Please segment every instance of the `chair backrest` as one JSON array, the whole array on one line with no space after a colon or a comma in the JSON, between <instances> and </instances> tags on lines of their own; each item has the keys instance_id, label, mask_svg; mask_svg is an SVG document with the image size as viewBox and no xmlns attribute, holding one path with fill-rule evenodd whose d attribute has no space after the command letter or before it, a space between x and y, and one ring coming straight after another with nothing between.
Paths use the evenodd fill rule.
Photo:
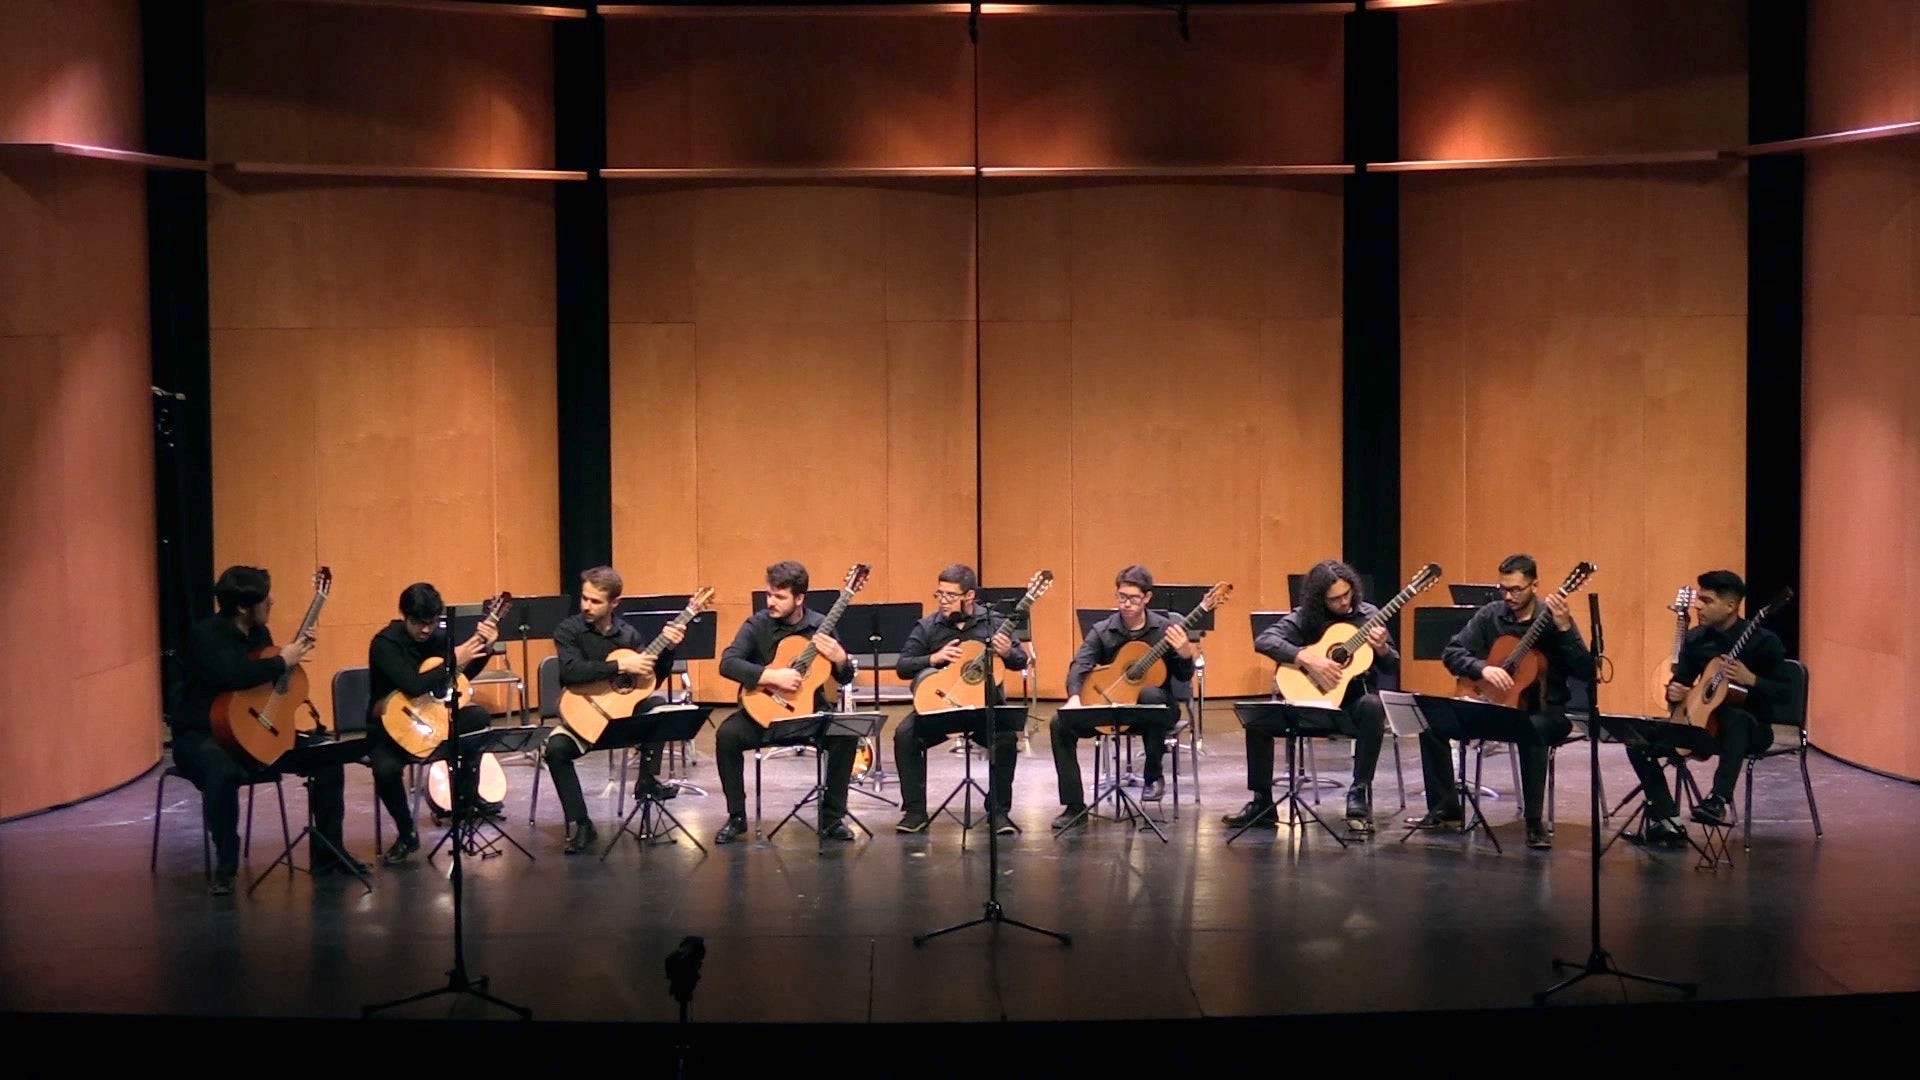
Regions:
<instances>
[{"instance_id":1,"label":"chair backrest","mask_svg":"<svg viewBox=\"0 0 1920 1080\"><path fill-rule=\"evenodd\" d=\"M553 719L559 716L559 700L561 689L558 678L558 656L548 656L542 660L538 668L537 683L539 716L543 719Z\"/></svg>"},{"instance_id":2,"label":"chair backrest","mask_svg":"<svg viewBox=\"0 0 1920 1080\"><path fill-rule=\"evenodd\" d=\"M370 706L370 669L364 666L339 669L335 674L331 686L332 708L336 734L366 731Z\"/></svg>"},{"instance_id":3,"label":"chair backrest","mask_svg":"<svg viewBox=\"0 0 1920 1080\"><path fill-rule=\"evenodd\" d=\"M1789 683L1788 701L1777 710L1772 722L1805 730L1807 726L1807 719L1809 699L1809 671L1801 661L1790 659L1785 662L1785 675Z\"/></svg>"}]
</instances>

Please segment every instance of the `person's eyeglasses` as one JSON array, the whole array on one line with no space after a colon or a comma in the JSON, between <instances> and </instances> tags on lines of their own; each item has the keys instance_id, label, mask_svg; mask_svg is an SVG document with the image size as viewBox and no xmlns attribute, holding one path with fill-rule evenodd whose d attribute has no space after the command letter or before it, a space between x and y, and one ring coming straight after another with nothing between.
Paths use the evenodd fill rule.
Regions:
<instances>
[{"instance_id":1,"label":"person's eyeglasses","mask_svg":"<svg viewBox=\"0 0 1920 1080\"><path fill-rule=\"evenodd\" d=\"M1522 594L1530 590L1534 586L1530 585L1510 586L1500 585L1499 589L1502 594L1512 596Z\"/></svg>"},{"instance_id":2,"label":"person's eyeglasses","mask_svg":"<svg viewBox=\"0 0 1920 1080\"><path fill-rule=\"evenodd\" d=\"M965 593L940 590L935 590L932 595L937 602L943 602L956 601L962 598Z\"/></svg>"},{"instance_id":3,"label":"person's eyeglasses","mask_svg":"<svg viewBox=\"0 0 1920 1080\"><path fill-rule=\"evenodd\" d=\"M1118 604L1125 606L1142 606L1146 601L1147 597L1143 594L1137 594L1115 593L1115 599Z\"/></svg>"}]
</instances>

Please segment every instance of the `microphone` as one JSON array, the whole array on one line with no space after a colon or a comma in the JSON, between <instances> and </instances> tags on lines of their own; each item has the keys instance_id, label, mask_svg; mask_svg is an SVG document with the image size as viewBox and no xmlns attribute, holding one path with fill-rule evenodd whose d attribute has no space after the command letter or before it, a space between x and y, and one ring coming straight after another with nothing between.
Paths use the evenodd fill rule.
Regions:
<instances>
[{"instance_id":1,"label":"microphone","mask_svg":"<svg viewBox=\"0 0 1920 1080\"><path fill-rule=\"evenodd\" d=\"M1600 601L1597 593L1589 592L1590 621L1593 640L1592 651L1596 657L1602 654L1603 644L1602 625L1600 611Z\"/></svg>"}]
</instances>

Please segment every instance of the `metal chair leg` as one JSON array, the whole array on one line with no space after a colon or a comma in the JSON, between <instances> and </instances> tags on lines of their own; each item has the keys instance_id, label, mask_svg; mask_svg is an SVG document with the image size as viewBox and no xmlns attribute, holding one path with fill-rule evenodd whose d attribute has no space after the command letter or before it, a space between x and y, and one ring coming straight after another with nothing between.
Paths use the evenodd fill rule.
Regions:
<instances>
[{"instance_id":1,"label":"metal chair leg","mask_svg":"<svg viewBox=\"0 0 1920 1080\"><path fill-rule=\"evenodd\" d=\"M150 855L150 873L157 873L157 856L164 788L167 777L167 773L163 767L156 790L152 844Z\"/></svg>"}]
</instances>

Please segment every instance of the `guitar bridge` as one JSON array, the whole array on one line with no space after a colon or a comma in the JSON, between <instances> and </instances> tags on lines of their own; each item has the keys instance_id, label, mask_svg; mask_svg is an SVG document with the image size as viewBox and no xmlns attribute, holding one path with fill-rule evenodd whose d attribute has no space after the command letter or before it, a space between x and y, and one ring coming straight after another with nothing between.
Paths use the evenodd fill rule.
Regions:
<instances>
[{"instance_id":1,"label":"guitar bridge","mask_svg":"<svg viewBox=\"0 0 1920 1080\"><path fill-rule=\"evenodd\" d=\"M278 734L278 729L270 720L256 709L249 707L248 711L260 724L264 728L269 732L277 736Z\"/></svg>"}]
</instances>

